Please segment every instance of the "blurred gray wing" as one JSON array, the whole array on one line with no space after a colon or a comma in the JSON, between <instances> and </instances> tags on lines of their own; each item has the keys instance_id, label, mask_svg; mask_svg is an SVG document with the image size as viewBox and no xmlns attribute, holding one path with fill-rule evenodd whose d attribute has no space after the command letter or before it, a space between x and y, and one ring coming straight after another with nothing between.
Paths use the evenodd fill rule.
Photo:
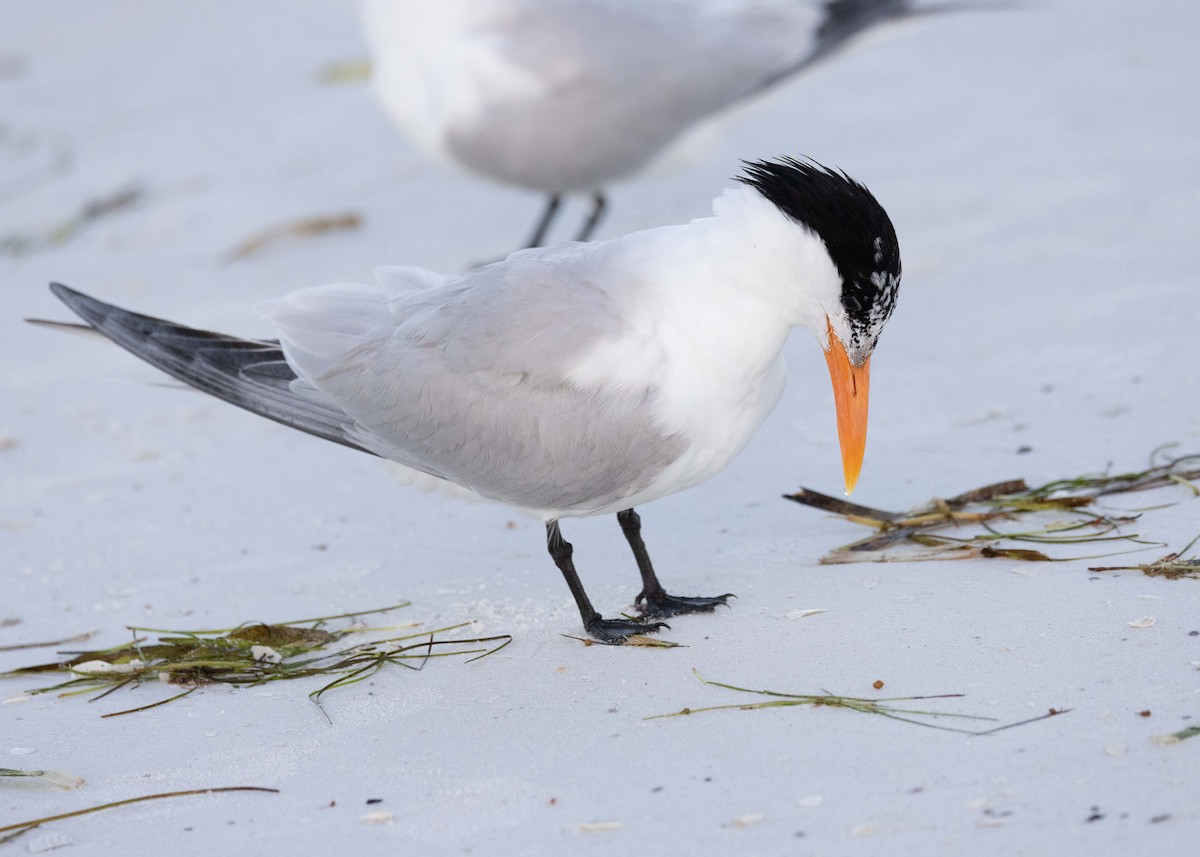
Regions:
<instances>
[{"instance_id":1,"label":"blurred gray wing","mask_svg":"<svg viewBox=\"0 0 1200 857\"><path fill-rule=\"evenodd\" d=\"M906 14L912 0L798 0L794 2L692 3L601 0L586 2L525 1L512 3L505 17L483 30L501 57L537 84L531 96L485 101L485 111L459 127L447 128L446 145L458 160L485 174L552 191L593 189L636 170L700 120L785 80L835 52L854 35L885 20ZM531 143L529 128L537 128L537 139Z\"/></svg>"},{"instance_id":2,"label":"blurred gray wing","mask_svg":"<svg viewBox=\"0 0 1200 857\"><path fill-rule=\"evenodd\" d=\"M893 19L900 19L914 14L913 0L829 0L820 4L822 18L815 30L815 41L807 55L767 75L754 88L750 93L760 92L797 74L840 50L855 36L873 27Z\"/></svg>"},{"instance_id":3,"label":"blurred gray wing","mask_svg":"<svg viewBox=\"0 0 1200 857\"><path fill-rule=\"evenodd\" d=\"M531 80L530 96L483 100L481 113L447 129L445 143L456 158L482 173L544 190L590 190L638 169L694 124L757 89L764 80L809 55L821 17L815 4L739 4L736 12L721 8L730 4L659 2L551 2L528 0L511 4L511 10L482 34L517 77Z\"/></svg>"}]
</instances>

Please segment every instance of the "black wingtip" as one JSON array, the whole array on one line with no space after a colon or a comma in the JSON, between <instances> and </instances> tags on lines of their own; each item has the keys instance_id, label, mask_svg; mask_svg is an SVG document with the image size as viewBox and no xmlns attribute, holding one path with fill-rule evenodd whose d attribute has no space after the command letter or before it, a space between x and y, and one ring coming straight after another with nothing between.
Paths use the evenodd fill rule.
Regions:
<instances>
[{"instance_id":1,"label":"black wingtip","mask_svg":"<svg viewBox=\"0 0 1200 857\"><path fill-rule=\"evenodd\" d=\"M111 309L110 306L90 296L71 288L60 282L52 281L49 285L51 292L69 308L90 325L95 326L97 320L105 317L105 311Z\"/></svg>"},{"instance_id":2,"label":"black wingtip","mask_svg":"<svg viewBox=\"0 0 1200 857\"><path fill-rule=\"evenodd\" d=\"M61 301L72 309L78 312L77 305L91 299L87 296L75 290L60 282L54 281L49 282L49 290Z\"/></svg>"}]
</instances>

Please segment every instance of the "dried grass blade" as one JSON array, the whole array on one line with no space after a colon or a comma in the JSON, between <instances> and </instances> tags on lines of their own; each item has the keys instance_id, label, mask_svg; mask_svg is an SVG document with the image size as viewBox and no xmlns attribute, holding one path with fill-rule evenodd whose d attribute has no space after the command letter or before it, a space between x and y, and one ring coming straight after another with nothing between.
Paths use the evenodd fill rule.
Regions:
<instances>
[{"instance_id":1,"label":"dried grass blade","mask_svg":"<svg viewBox=\"0 0 1200 857\"><path fill-rule=\"evenodd\" d=\"M121 711L113 712L101 715L102 719L125 715L133 713L141 712L167 704L187 696L197 690L199 686L194 686L171 697L138 707Z\"/></svg>"},{"instance_id":2,"label":"dried grass blade","mask_svg":"<svg viewBox=\"0 0 1200 857\"><path fill-rule=\"evenodd\" d=\"M335 620L357 618L363 616L385 613L411 606L411 601L406 600L387 607L319 617L300 619L274 623L268 623L278 626L292 626L326 622ZM193 635L198 639L204 636L226 634L236 631L252 623L244 623L235 627L182 632L176 629L163 629L134 626L128 626L131 631L136 632L166 634L186 634Z\"/></svg>"},{"instance_id":3,"label":"dried grass blade","mask_svg":"<svg viewBox=\"0 0 1200 857\"><path fill-rule=\"evenodd\" d=\"M233 792L260 792L277 794L279 790L273 788L245 786L196 789L162 793L130 798L82 809L0 827L0 833L19 830L23 832L40 825L128 805L154 800L187 796Z\"/></svg>"},{"instance_id":4,"label":"dried grass blade","mask_svg":"<svg viewBox=\"0 0 1200 857\"><path fill-rule=\"evenodd\" d=\"M874 714L919 726L969 735L985 735L1033 722L1064 712L1051 709L1051 714L981 731L930 723L916 718L948 718L994 722L995 718L982 716L894 707L886 703L905 702L929 699L962 698L963 694L949 694L871 699L839 696L822 689L822 694L791 694L768 690L757 690L705 679L693 668L693 673L703 684L744 693L774 697L771 701L754 703L730 704L697 708L686 707L676 712L661 715L647 716L646 720L671 718L718 710L755 710L769 708L803 706L846 708L861 713Z\"/></svg>"},{"instance_id":5,"label":"dried grass blade","mask_svg":"<svg viewBox=\"0 0 1200 857\"><path fill-rule=\"evenodd\" d=\"M237 261L257 253L284 238L307 238L321 235L328 232L354 230L362 226L363 217L354 211L340 214L308 217L276 225L254 233L229 252L228 261Z\"/></svg>"},{"instance_id":6,"label":"dried grass blade","mask_svg":"<svg viewBox=\"0 0 1200 857\"><path fill-rule=\"evenodd\" d=\"M96 634L96 631L89 631L72 637L59 640L35 643L31 643L0 646L0 652L6 652L38 648L44 648L86 641Z\"/></svg>"},{"instance_id":7,"label":"dried grass blade","mask_svg":"<svg viewBox=\"0 0 1200 857\"><path fill-rule=\"evenodd\" d=\"M866 521L876 522L881 525L895 520L901 516L899 514L867 507L809 489L800 488L796 493L782 495L785 499L833 513Z\"/></svg>"},{"instance_id":8,"label":"dried grass blade","mask_svg":"<svg viewBox=\"0 0 1200 857\"><path fill-rule=\"evenodd\" d=\"M1179 743L1183 741L1200 735L1200 726L1191 726L1182 730L1172 733L1153 737L1156 744L1163 745L1167 745Z\"/></svg>"}]
</instances>

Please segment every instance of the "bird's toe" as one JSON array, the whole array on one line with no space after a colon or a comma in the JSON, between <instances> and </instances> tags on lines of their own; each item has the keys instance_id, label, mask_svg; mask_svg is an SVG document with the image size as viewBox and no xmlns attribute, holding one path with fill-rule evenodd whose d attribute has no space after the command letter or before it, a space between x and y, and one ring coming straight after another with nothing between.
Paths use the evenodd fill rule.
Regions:
<instances>
[{"instance_id":1,"label":"bird's toe","mask_svg":"<svg viewBox=\"0 0 1200 857\"><path fill-rule=\"evenodd\" d=\"M622 645L628 642L635 636L655 633L662 629L669 629L670 626L663 622L647 622L634 619L606 619L597 617L584 625L588 633L596 641L610 645Z\"/></svg>"},{"instance_id":2,"label":"bird's toe","mask_svg":"<svg viewBox=\"0 0 1200 857\"><path fill-rule=\"evenodd\" d=\"M728 599L736 596L730 593L712 597L700 597L674 596L664 592L648 594L644 592L638 596L635 603L641 616L657 618L693 613L713 612L718 605L728 606Z\"/></svg>"}]
</instances>

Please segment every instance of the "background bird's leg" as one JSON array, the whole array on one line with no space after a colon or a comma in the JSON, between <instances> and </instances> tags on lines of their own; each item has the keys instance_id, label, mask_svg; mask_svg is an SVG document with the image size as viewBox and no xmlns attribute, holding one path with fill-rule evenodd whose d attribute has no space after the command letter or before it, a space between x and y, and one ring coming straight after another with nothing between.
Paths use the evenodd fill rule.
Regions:
<instances>
[{"instance_id":1,"label":"background bird's leg","mask_svg":"<svg viewBox=\"0 0 1200 857\"><path fill-rule=\"evenodd\" d=\"M531 248L542 246L547 233L555 218L560 207L562 199L560 194L555 193L549 195L546 206L526 247Z\"/></svg>"},{"instance_id":2,"label":"background bird's leg","mask_svg":"<svg viewBox=\"0 0 1200 857\"><path fill-rule=\"evenodd\" d=\"M617 513L618 521L634 554L642 578L643 588L634 602L643 616L660 617L697 612L712 612L718 604L727 604L727 599L734 596L730 593L714 597L693 597L673 596L667 593L658 580L642 538L640 517L633 508Z\"/></svg>"},{"instance_id":3,"label":"background bird's leg","mask_svg":"<svg viewBox=\"0 0 1200 857\"><path fill-rule=\"evenodd\" d=\"M575 240L581 242L588 241L603 218L607 208L607 201L603 191L593 191L592 198L593 206L589 215Z\"/></svg>"},{"instance_id":4,"label":"background bird's leg","mask_svg":"<svg viewBox=\"0 0 1200 857\"><path fill-rule=\"evenodd\" d=\"M572 557L574 547L562 537L557 519L546 523L548 551L564 577L577 604L585 628L590 635L603 643L618 644L626 642L632 635L649 633L668 626L660 622L649 623L625 619L606 620L593 607L575 570Z\"/></svg>"}]
</instances>

